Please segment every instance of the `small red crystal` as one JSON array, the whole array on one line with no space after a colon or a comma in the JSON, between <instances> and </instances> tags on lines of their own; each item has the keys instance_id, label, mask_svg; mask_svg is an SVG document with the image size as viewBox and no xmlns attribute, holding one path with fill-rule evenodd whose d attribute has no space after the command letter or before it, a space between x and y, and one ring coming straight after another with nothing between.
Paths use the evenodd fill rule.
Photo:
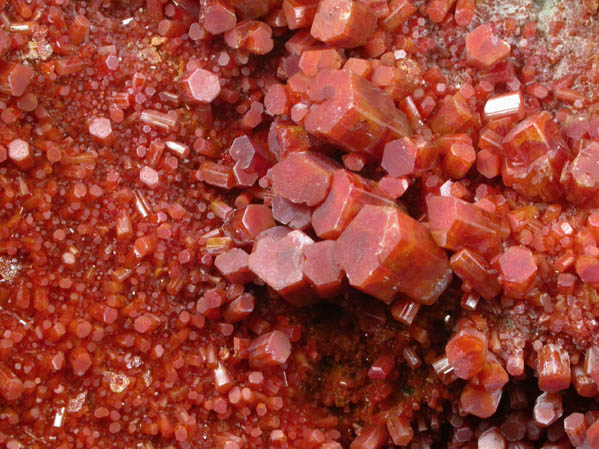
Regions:
<instances>
[{"instance_id":1,"label":"small red crystal","mask_svg":"<svg viewBox=\"0 0 599 449\"><path fill-rule=\"evenodd\" d=\"M218 0L211 0L207 2L203 12L203 20L202 27L208 32L214 35L222 34L235 28L237 21L234 9L226 2Z\"/></svg>"},{"instance_id":2,"label":"small red crystal","mask_svg":"<svg viewBox=\"0 0 599 449\"><path fill-rule=\"evenodd\" d=\"M33 79L34 73L33 69L29 66L5 61L0 61L0 91L6 95L19 96L23 95L25 91Z\"/></svg>"},{"instance_id":3,"label":"small red crystal","mask_svg":"<svg viewBox=\"0 0 599 449\"><path fill-rule=\"evenodd\" d=\"M588 426L582 413L573 413L564 419L564 429L570 441L575 447L579 447L583 445L586 437L586 433Z\"/></svg>"},{"instance_id":4,"label":"small red crystal","mask_svg":"<svg viewBox=\"0 0 599 449\"><path fill-rule=\"evenodd\" d=\"M495 253L500 247L502 242L509 233L509 229L499 216L467 202L456 198L444 196L430 196L427 200L428 211L431 233L437 244L444 248L455 250L469 248L478 252L483 255Z\"/></svg>"},{"instance_id":5,"label":"small red crystal","mask_svg":"<svg viewBox=\"0 0 599 449\"><path fill-rule=\"evenodd\" d=\"M8 145L8 158L18 167L23 170L27 170L33 167L35 162L33 156L32 152L30 148L29 143L21 139L16 139L11 141Z\"/></svg>"},{"instance_id":6,"label":"small red crystal","mask_svg":"<svg viewBox=\"0 0 599 449\"><path fill-rule=\"evenodd\" d=\"M284 0L282 6L288 28L292 30L311 26L318 7L319 2L314 0Z\"/></svg>"},{"instance_id":7,"label":"small red crystal","mask_svg":"<svg viewBox=\"0 0 599 449\"><path fill-rule=\"evenodd\" d=\"M289 154L285 159L274 166L271 173L273 192L295 203L305 204L309 206L316 206L324 200L329 190L333 171L338 167L334 161L314 152L295 152Z\"/></svg>"},{"instance_id":8,"label":"small red crystal","mask_svg":"<svg viewBox=\"0 0 599 449\"><path fill-rule=\"evenodd\" d=\"M510 53L510 45L496 36L493 31L490 25L484 24L474 29L466 38L466 56L468 63L482 70L487 70L493 67L494 65L508 57Z\"/></svg>"},{"instance_id":9,"label":"small red crystal","mask_svg":"<svg viewBox=\"0 0 599 449\"><path fill-rule=\"evenodd\" d=\"M311 219L311 210L307 205L294 203L285 198L277 196L272 201L272 210L273 218L280 223L294 229L305 230L310 225Z\"/></svg>"},{"instance_id":10,"label":"small red crystal","mask_svg":"<svg viewBox=\"0 0 599 449\"><path fill-rule=\"evenodd\" d=\"M335 255L335 241L325 240L304 247L303 253L305 258L303 265L303 272L309 282L316 291L319 297L324 298L330 298L336 296L341 290L343 278L343 272L336 260Z\"/></svg>"},{"instance_id":11,"label":"small red crystal","mask_svg":"<svg viewBox=\"0 0 599 449\"><path fill-rule=\"evenodd\" d=\"M0 392L5 400L11 402L16 400L20 398L24 390L24 386L22 381L3 363L0 363Z\"/></svg>"},{"instance_id":12,"label":"small red crystal","mask_svg":"<svg viewBox=\"0 0 599 449\"><path fill-rule=\"evenodd\" d=\"M218 75L205 69L198 68L186 74L185 74L179 82L179 89L183 100L192 103L210 103L216 99L220 93L221 87Z\"/></svg>"},{"instance_id":13,"label":"small red crystal","mask_svg":"<svg viewBox=\"0 0 599 449\"><path fill-rule=\"evenodd\" d=\"M303 251L305 247L312 244L313 240L301 231L296 230L279 239L268 237L262 238L256 242L255 247L249 258L249 269L296 307L312 304L317 300L310 293L303 270L303 264L304 258Z\"/></svg>"},{"instance_id":14,"label":"small red crystal","mask_svg":"<svg viewBox=\"0 0 599 449\"><path fill-rule=\"evenodd\" d=\"M376 28L376 18L371 9L363 3L353 0L321 0L312 23L311 32L312 36L321 41L347 48L351 48L361 46L366 44Z\"/></svg>"},{"instance_id":15,"label":"small red crystal","mask_svg":"<svg viewBox=\"0 0 599 449\"><path fill-rule=\"evenodd\" d=\"M450 260L450 265L452 269L461 279L470 283L473 289L486 299L491 299L497 296L501 291L501 286L497 279L497 272L479 255L475 252L466 248L455 253Z\"/></svg>"},{"instance_id":16,"label":"small red crystal","mask_svg":"<svg viewBox=\"0 0 599 449\"><path fill-rule=\"evenodd\" d=\"M545 392L554 393L569 388L571 381L571 371L569 353L560 346L556 344L546 344L538 351L537 358L537 366L539 389Z\"/></svg>"},{"instance_id":17,"label":"small red crystal","mask_svg":"<svg viewBox=\"0 0 599 449\"><path fill-rule=\"evenodd\" d=\"M538 268L532 252L527 248L519 246L509 247L498 259L499 270L502 277L502 281L505 293L516 298L524 297L529 292L536 282Z\"/></svg>"},{"instance_id":18,"label":"small red crystal","mask_svg":"<svg viewBox=\"0 0 599 449\"><path fill-rule=\"evenodd\" d=\"M214 264L219 271L230 281L237 284L245 284L253 280L253 276L250 271L248 265L249 256L243 249L237 248L232 248L232 249L224 253L218 255L214 260Z\"/></svg>"},{"instance_id":19,"label":"small red crystal","mask_svg":"<svg viewBox=\"0 0 599 449\"><path fill-rule=\"evenodd\" d=\"M249 363L252 368L256 369L271 366L276 366L284 364L290 355L291 351L291 344L287 335L281 331L275 330L259 337L252 342L249 347Z\"/></svg>"},{"instance_id":20,"label":"small red crystal","mask_svg":"<svg viewBox=\"0 0 599 449\"><path fill-rule=\"evenodd\" d=\"M471 414L480 418L488 418L495 413L499 404L503 390L501 389L491 392L489 392L480 386L474 384L471 380L463 389L460 398L460 406L464 412Z\"/></svg>"},{"instance_id":21,"label":"small red crystal","mask_svg":"<svg viewBox=\"0 0 599 449\"><path fill-rule=\"evenodd\" d=\"M246 245L253 242L256 237L264 231L275 226L276 224L272 216L272 212L270 208L264 205L256 204L249 204L249 205L234 212L226 221L223 226L226 234L231 237L237 245Z\"/></svg>"},{"instance_id":22,"label":"small red crystal","mask_svg":"<svg viewBox=\"0 0 599 449\"><path fill-rule=\"evenodd\" d=\"M414 436L414 432L408 420L401 416L392 416L387 419L386 423L387 429L392 440L395 445L400 446L407 446L412 440Z\"/></svg>"},{"instance_id":23,"label":"small red crystal","mask_svg":"<svg viewBox=\"0 0 599 449\"><path fill-rule=\"evenodd\" d=\"M449 363L453 367L455 375L460 378L467 380L471 379L484 368L487 349L487 339L482 333L472 328L468 327L459 331L450 339L445 348Z\"/></svg>"},{"instance_id":24,"label":"small red crystal","mask_svg":"<svg viewBox=\"0 0 599 449\"><path fill-rule=\"evenodd\" d=\"M482 433L478 438L477 445L478 449L506 449L507 445L506 440L503 435L497 427L491 427Z\"/></svg>"},{"instance_id":25,"label":"small red crystal","mask_svg":"<svg viewBox=\"0 0 599 449\"><path fill-rule=\"evenodd\" d=\"M537 397L533 410L533 417L538 427L548 427L560 418L563 414L562 397L560 393L543 393Z\"/></svg>"},{"instance_id":26,"label":"small red crystal","mask_svg":"<svg viewBox=\"0 0 599 449\"><path fill-rule=\"evenodd\" d=\"M359 435L353 440L349 447L351 449L380 449L386 442L389 437L389 434L385 425L381 424L376 424L363 428Z\"/></svg>"}]
</instances>

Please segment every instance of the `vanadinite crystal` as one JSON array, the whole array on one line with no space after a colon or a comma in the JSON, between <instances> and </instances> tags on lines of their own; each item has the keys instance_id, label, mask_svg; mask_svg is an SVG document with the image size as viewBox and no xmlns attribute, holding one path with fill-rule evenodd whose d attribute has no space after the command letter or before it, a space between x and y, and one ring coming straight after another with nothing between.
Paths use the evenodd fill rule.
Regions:
<instances>
[{"instance_id":1,"label":"vanadinite crystal","mask_svg":"<svg viewBox=\"0 0 599 449\"><path fill-rule=\"evenodd\" d=\"M599 74L597 0L0 0L0 449L381 449L393 447L459 449L599 449Z\"/></svg>"},{"instance_id":2,"label":"vanadinite crystal","mask_svg":"<svg viewBox=\"0 0 599 449\"><path fill-rule=\"evenodd\" d=\"M397 208L382 206L365 205L337 240L336 257L347 274L349 284L383 301L390 302L399 291L425 304L432 304L446 288L452 278L446 256L434 243L428 231L419 223Z\"/></svg>"}]
</instances>

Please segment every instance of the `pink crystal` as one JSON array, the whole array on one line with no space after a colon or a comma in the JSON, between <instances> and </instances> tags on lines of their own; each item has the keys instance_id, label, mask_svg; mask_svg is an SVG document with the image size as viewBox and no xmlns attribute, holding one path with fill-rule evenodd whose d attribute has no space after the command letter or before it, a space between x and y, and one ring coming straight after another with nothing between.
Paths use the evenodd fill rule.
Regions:
<instances>
[{"instance_id":1,"label":"pink crystal","mask_svg":"<svg viewBox=\"0 0 599 449\"><path fill-rule=\"evenodd\" d=\"M329 193L324 202L313 211L312 218L312 225L316 233L320 238L333 239L338 237L345 229L358 212L367 204L393 207L394 203L376 193L374 183L358 175L343 169L339 169L334 172Z\"/></svg>"},{"instance_id":2,"label":"pink crystal","mask_svg":"<svg viewBox=\"0 0 599 449\"><path fill-rule=\"evenodd\" d=\"M412 134L406 116L396 108L391 97L365 79L351 72L340 70L321 70L310 86L309 95L313 103L304 121L307 131L332 143L346 150L380 156L381 145L388 136L398 138Z\"/></svg>"},{"instance_id":3,"label":"pink crystal","mask_svg":"<svg viewBox=\"0 0 599 449\"><path fill-rule=\"evenodd\" d=\"M248 361L251 368L258 369L270 366L278 366L284 364L287 360L291 353L291 344L287 335L281 331L275 330L253 340L249 347L249 357Z\"/></svg>"},{"instance_id":4,"label":"pink crystal","mask_svg":"<svg viewBox=\"0 0 599 449\"><path fill-rule=\"evenodd\" d=\"M367 43L369 39L374 32L376 27L376 18L371 9L365 4L358 1L350 0L323 0L319 2L318 8L312 23L311 31L311 35L320 41L346 48L351 48L361 46Z\"/></svg>"},{"instance_id":5,"label":"pink crystal","mask_svg":"<svg viewBox=\"0 0 599 449\"><path fill-rule=\"evenodd\" d=\"M457 250L467 248L474 250L483 255L495 253L501 246L502 241L509 235L509 229L499 216L465 201L456 198L444 196L430 196L427 200L428 211L431 233L438 245L447 249Z\"/></svg>"},{"instance_id":6,"label":"pink crystal","mask_svg":"<svg viewBox=\"0 0 599 449\"><path fill-rule=\"evenodd\" d=\"M0 61L0 91L6 95L19 96L23 95L33 78L34 74L33 69L29 66L11 62L4 61Z\"/></svg>"},{"instance_id":7,"label":"pink crystal","mask_svg":"<svg viewBox=\"0 0 599 449\"><path fill-rule=\"evenodd\" d=\"M335 255L335 242L325 240L309 245L304 248L304 255L303 272L308 281L316 291L321 298L330 298L340 293L343 279L343 272L336 260Z\"/></svg>"},{"instance_id":8,"label":"pink crystal","mask_svg":"<svg viewBox=\"0 0 599 449\"><path fill-rule=\"evenodd\" d=\"M307 205L294 203L282 197L277 196L272 199L272 211L274 219L280 223L286 225L290 228L304 230L309 227L311 218L311 210Z\"/></svg>"},{"instance_id":9,"label":"pink crystal","mask_svg":"<svg viewBox=\"0 0 599 449\"><path fill-rule=\"evenodd\" d=\"M472 65L482 70L487 70L491 68L497 63L507 58L510 53L510 45L506 42L498 38L494 33L490 25L483 24L471 31L466 38L466 59Z\"/></svg>"},{"instance_id":10,"label":"pink crystal","mask_svg":"<svg viewBox=\"0 0 599 449\"><path fill-rule=\"evenodd\" d=\"M499 269L502 276L502 281L506 294L512 297L521 298L525 296L535 284L538 270L537 265L532 253L528 248L520 246L514 246L507 249L498 260Z\"/></svg>"},{"instance_id":11,"label":"pink crystal","mask_svg":"<svg viewBox=\"0 0 599 449\"><path fill-rule=\"evenodd\" d=\"M485 365L485 361L487 349L487 340L484 334L472 328L468 327L457 332L448 342L445 349L449 363L453 368L456 376L462 379L469 380L482 370Z\"/></svg>"},{"instance_id":12,"label":"pink crystal","mask_svg":"<svg viewBox=\"0 0 599 449\"><path fill-rule=\"evenodd\" d=\"M561 393L543 393L537 397L533 410L533 417L536 424L540 427L548 427L559 419L563 415L562 397Z\"/></svg>"},{"instance_id":13,"label":"pink crystal","mask_svg":"<svg viewBox=\"0 0 599 449\"><path fill-rule=\"evenodd\" d=\"M198 68L183 76L178 85L183 101L191 103L210 103L216 99L220 93L221 89L218 75L210 71Z\"/></svg>"},{"instance_id":14,"label":"pink crystal","mask_svg":"<svg viewBox=\"0 0 599 449\"><path fill-rule=\"evenodd\" d=\"M452 279L446 256L434 243L428 231L419 223L401 211L392 207L365 205L337 240L336 257L345 271L351 285L385 302L390 302L399 291L424 304L433 304Z\"/></svg>"},{"instance_id":15,"label":"pink crystal","mask_svg":"<svg viewBox=\"0 0 599 449\"><path fill-rule=\"evenodd\" d=\"M253 280L253 276L249 269L248 264L249 255L242 249L238 248L233 248L228 251L218 255L217 256L214 261L215 267L231 282L238 284L245 284Z\"/></svg>"},{"instance_id":16,"label":"pink crystal","mask_svg":"<svg viewBox=\"0 0 599 449\"><path fill-rule=\"evenodd\" d=\"M289 154L285 159L274 166L271 171L272 185L273 192L295 203L304 204L308 206L316 206L324 200L329 190L333 173L338 166L333 160L314 152L295 152Z\"/></svg>"},{"instance_id":17,"label":"pink crystal","mask_svg":"<svg viewBox=\"0 0 599 449\"><path fill-rule=\"evenodd\" d=\"M556 344L546 344L538 351L537 358L537 366L539 389L545 392L552 393L567 389L570 385L571 381L571 371L569 353L560 346Z\"/></svg>"},{"instance_id":18,"label":"pink crystal","mask_svg":"<svg viewBox=\"0 0 599 449\"><path fill-rule=\"evenodd\" d=\"M289 233L283 237L276 239L270 236L262 237L256 242L255 247L249 258L249 268L268 285L280 294L290 303L297 306L303 306L312 304L317 300L310 290L303 272L303 264L304 258L303 251L305 247L313 243L313 240L301 231L297 230Z\"/></svg>"}]
</instances>

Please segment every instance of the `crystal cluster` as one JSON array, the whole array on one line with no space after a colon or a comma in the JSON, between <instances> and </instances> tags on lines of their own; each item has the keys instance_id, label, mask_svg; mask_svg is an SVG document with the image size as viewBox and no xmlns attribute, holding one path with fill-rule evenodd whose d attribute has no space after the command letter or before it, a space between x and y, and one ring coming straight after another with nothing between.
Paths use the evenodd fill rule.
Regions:
<instances>
[{"instance_id":1,"label":"crystal cluster","mask_svg":"<svg viewBox=\"0 0 599 449\"><path fill-rule=\"evenodd\" d=\"M599 306L599 151L597 1L527 2L512 0L12 0L0 4L0 447L74 449L109 447L152 449L381 449L385 447L511 449L599 448Z\"/></svg>"}]
</instances>

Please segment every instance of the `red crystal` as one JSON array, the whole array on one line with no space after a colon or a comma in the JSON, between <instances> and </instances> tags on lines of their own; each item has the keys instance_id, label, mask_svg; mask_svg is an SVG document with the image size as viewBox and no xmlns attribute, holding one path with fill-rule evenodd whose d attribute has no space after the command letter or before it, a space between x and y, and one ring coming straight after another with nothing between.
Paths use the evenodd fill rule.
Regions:
<instances>
[{"instance_id":1,"label":"red crystal","mask_svg":"<svg viewBox=\"0 0 599 449\"><path fill-rule=\"evenodd\" d=\"M0 363L0 392L5 400L11 402L16 400L20 398L24 390L24 386L22 381L3 363Z\"/></svg>"},{"instance_id":2,"label":"red crystal","mask_svg":"<svg viewBox=\"0 0 599 449\"><path fill-rule=\"evenodd\" d=\"M91 121L88 129L90 134L95 140L104 145L108 144L111 140L113 135L111 123L109 119L105 118L96 118Z\"/></svg>"},{"instance_id":3,"label":"red crystal","mask_svg":"<svg viewBox=\"0 0 599 449\"><path fill-rule=\"evenodd\" d=\"M510 45L496 36L493 32L491 25L483 24L471 31L466 38L466 58L468 63L482 70L487 70L493 67L494 65L508 57L510 53Z\"/></svg>"},{"instance_id":4,"label":"red crystal","mask_svg":"<svg viewBox=\"0 0 599 449\"><path fill-rule=\"evenodd\" d=\"M15 139L8 144L8 158L19 168L23 170L27 170L33 167L35 162L33 156L32 152L28 143L21 139Z\"/></svg>"},{"instance_id":5,"label":"red crystal","mask_svg":"<svg viewBox=\"0 0 599 449\"><path fill-rule=\"evenodd\" d=\"M455 274L459 276L464 281L469 282L473 289L486 299L491 299L497 296L501 291L501 286L497 279L497 272L479 255L475 252L469 249L462 249L454 254L450 260L450 265Z\"/></svg>"},{"instance_id":6,"label":"red crystal","mask_svg":"<svg viewBox=\"0 0 599 449\"><path fill-rule=\"evenodd\" d=\"M325 240L304 247L303 253L305 258L303 265L303 272L306 278L315 290L319 297L324 298L330 298L340 294L343 278L343 272L335 258L335 241Z\"/></svg>"},{"instance_id":7,"label":"red crystal","mask_svg":"<svg viewBox=\"0 0 599 449\"><path fill-rule=\"evenodd\" d=\"M561 394L555 393L544 393L537 397L533 411L533 416L536 424L540 427L548 427L560 418L563 413L562 398Z\"/></svg>"},{"instance_id":8,"label":"red crystal","mask_svg":"<svg viewBox=\"0 0 599 449\"><path fill-rule=\"evenodd\" d=\"M238 297L228 304L223 314L223 318L230 323L235 323L241 321L247 317L253 312L255 304L255 299L253 295L248 293L244 293Z\"/></svg>"},{"instance_id":9,"label":"red crystal","mask_svg":"<svg viewBox=\"0 0 599 449\"><path fill-rule=\"evenodd\" d=\"M254 54L263 55L268 53L273 49L274 45L272 37L272 30L270 26L260 21L251 20L241 22L232 30L225 32L224 37L225 42L233 49L243 48Z\"/></svg>"},{"instance_id":10,"label":"red crystal","mask_svg":"<svg viewBox=\"0 0 599 449\"><path fill-rule=\"evenodd\" d=\"M0 61L0 91L6 95L19 96L23 95L25 91L33 79L34 73L33 69L29 66L5 61Z\"/></svg>"},{"instance_id":11,"label":"red crystal","mask_svg":"<svg viewBox=\"0 0 599 449\"><path fill-rule=\"evenodd\" d=\"M329 193L324 202L315 209L312 215L312 226L319 238L334 239L340 235L359 211L367 204L394 207L392 202L374 193L375 187L373 183L360 176L339 168L334 172Z\"/></svg>"},{"instance_id":12,"label":"red crystal","mask_svg":"<svg viewBox=\"0 0 599 449\"><path fill-rule=\"evenodd\" d=\"M478 438L477 444L479 449L506 449L507 446L505 438L497 427L491 427L482 433Z\"/></svg>"},{"instance_id":13,"label":"red crystal","mask_svg":"<svg viewBox=\"0 0 599 449\"><path fill-rule=\"evenodd\" d=\"M525 112L524 98L521 92L517 91L499 95L489 98L486 102L484 108L483 117L486 121L497 120L507 118L512 118L516 120L521 120L524 118L526 111Z\"/></svg>"},{"instance_id":14,"label":"red crystal","mask_svg":"<svg viewBox=\"0 0 599 449\"><path fill-rule=\"evenodd\" d=\"M589 445L587 446L592 448L599 447L599 419L592 424L588 427L586 434L586 443Z\"/></svg>"},{"instance_id":15,"label":"red crystal","mask_svg":"<svg viewBox=\"0 0 599 449\"><path fill-rule=\"evenodd\" d=\"M504 183L508 186L513 186L516 191L531 198L538 197L546 201L553 201L561 196L562 190L559 181L563 166L570 158L570 153L559 135L559 130L547 112L542 112L524 120L514 127L506 136L503 141L503 148L505 155L505 161L502 172Z\"/></svg>"},{"instance_id":16,"label":"red crystal","mask_svg":"<svg viewBox=\"0 0 599 449\"><path fill-rule=\"evenodd\" d=\"M308 132L325 139L347 151L354 151L375 155L379 154L381 145L388 136L398 138L411 134L410 127L404 114L397 109L389 96L365 79L351 72L343 70L321 70L310 85L309 96L314 103L310 108L304 122Z\"/></svg>"},{"instance_id":17,"label":"red crystal","mask_svg":"<svg viewBox=\"0 0 599 449\"><path fill-rule=\"evenodd\" d=\"M145 448L284 449L380 449L389 446L507 449L599 447L599 414L595 403L599 382L599 350L596 344L599 277L599 177L598 57L592 53L599 1L536 2L453 0L93 0L0 0L0 397L0 444L7 449L36 448L81 449L114 445Z\"/></svg>"},{"instance_id":18,"label":"red crystal","mask_svg":"<svg viewBox=\"0 0 599 449\"><path fill-rule=\"evenodd\" d=\"M319 2L314 0L284 0L282 6L287 25L290 30L308 27L311 27Z\"/></svg>"},{"instance_id":19,"label":"red crystal","mask_svg":"<svg viewBox=\"0 0 599 449\"><path fill-rule=\"evenodd\" d=\"M358 1L352 0L321 0L311 26L311 35L320 41L346 48L351 48L361 46L367 43L374 31L376 26L376 18L370 8L366 5Z\"/></svg>"},{"instance_id":20,"label":"red crystal","mask_svg":"<svg viewBox=\"0 0 599 449\"><path fill-rule=\"evenodd\" d=\"M536 282L538 269L532 253L528 248L517 246L508 248L499 258L498 261L499 271L502 276L502 281L504 289L507 295L516 298L524 297L529 292Z\"/></svg>"},{"instance_id":21,"label":"red crystal","mask_svg":"<svg viewBox=\"0 0 599 449\"><path fill-rule=\"evenodd\" d=\"M276 224L273 219L271 209L266 206L257 204L251 204L243 208L236 211L231 216L223 225L225 231L233 240L237 245L246 245L253 242L256 237L264 231L275 226Z\"/></svg>"},{"instance_id":22,"label":"red crystal","mask_svg":"<svg viewBox=\"0 0 599 449\"><path fill-rule=\"evenodd\" d=\"M237 284L245 284L253 280L253 276L250 271L248 265L248 260L249 256L243 249L233 248L232 249L217 256L214 261L214 264L219 271L230 281Z\"/></svg>"},{"instance_id":23,"label":"red crystal","mask_svg":"<svg viewBox=\"0 0 599 449\"><path fill-rule=\"evenodd\" d=\"M376 424L364 428L356 438L352 442L349 447L351 449L380 449L386 442L389 436L386 426L382 424Z\"/></svg>"},{"instance_id":24,"label":"red crystal","mask_svg":"<svg viewBox=\"0 0 599 449\"><path fill-rule=\"evenodd\" d=\"M556 344L546 344L538 351L537 358L537 366L539 389L545 392L554 393L566 389L570 386L571 378L571 371L569 353Z\"/></svg>"},{"instance_id":25,"label":"red crystal","mask_svg":"<svg viewBox=\"0 0 599 449\"><path fill-rule=\"evenodd\" d=\"M431 21L435 23L439 23L443 21L445 17L455 2L457 0L431 0L426 8L426 12Z\"/></svg>"},{"instance_id":26,"label":"red crystal","mask_svg":"<svg viewBox=\"0 0 599 449\"><path fill-rule=\"evenodd\" d=\"M391 355L387 354L383 354L377 358L370 368L368 372L368 377L373 380L384 380L391 372L395 365L394 359Z\"/></svg>"},{"instance_id":27,"label":"red crystal","mask_svg":"<svg viewBox=\"0 0 599 449\"><path fill-rule=\"evenodd\" d=\"M583 414L581 413L573 413L564 419L564 429L570 441L575 447L579 447L583 445L585 441L587 428L588 427Z\"/></svg>"},{"instance_id":28,"label":"red crystal","mask_svg":"<svg viewBox=\"0 0 599 449\"><path fill-rule=\"evenodd\" d=\"M561 183L564 187L568 201L574 204L582 204L599 191L599 143L593 142L580 150L574 160L565 165L561 175Z\"/></svg>"},{"instance_id":29,"label":"red crystal","mask_svg":"<svg viewBox=\"0 0 599 449\"><path fill-rule=\"evenodd\" d=\"M433 304L452 279L446 256L434 243L427 230L419 223L399 210L392 207L365 205L337 240L337 259L345 271L351 285L385 302L389 302L399 291L424 304Z\"/></svg>"},{"instance_id":30,"label":"red crystal","mask_svg":"<svg viewBox=\"0 0 599 449\"><path fill-rule=\"evenodd\" d=\"M487 339L482 333L470 327L463 328L451 338L447 344L445 350L449 363L452 367L456 376L463 379L467 380L471 379L485 367L485 361L487 349Z\"/></svg>"},{"instance_id":31,"label":"red crystal","mask_svg":"<svg viewBox=\"0 0 599 449\"><path fill-rule=\"evenodd\" d=\"M291 351L291 344L287 335L280 331L276 330L263 335L252 341L249 347L249 357L248 361L251 367L255 369L273 366L281 365L285 363L290 355Z\"/></svg>"},{"instance_id":32,"label":"red crystal","mask_svg":"<svg viewBox=\"0 0 599 449\"><path fill-rule=\"evenodd\" d=\"M425 170L429 169L435 164L438 154L436 147L429 145L424 145L411 139L407 138L397 139L389 142L385 145L381 163L381 165L391 176L396 177L418 174Z\"/></svg>"},{"instance_id":33,"label":"red crystal","mask_svg":"<svg viewBox=\"0 0 599 449\"><path fill-rule=\"evenodd\" d=\"M268 236L262 238L256 242L255 247L249 258L249 269L267 284L295 306L303 306L312 304L317 300L310 292L303 270L303 262L304 258L303 251L305 247L312 244L313 240L301 231L295 230L278 239Z\"/></svg>"},{"instance_id":34,"label":"red crystal","mask_svg":"<svg viewBox=\"0 0 599 449\"><path fill-rule=\"evenodd\" d=\"M183 100L192 103L210 103L217 98L221 90L221 88L218 75L209 71L199 68L198 68L188 73L179 81L179 89Z\"/></svg>"},{"instance_id":35,"label":"red crystal","mask_svg":"<svg viewBox=\"0 0 599 449\"><path fill-rule=\"evenodd\" d=\"M340 69L343 62L341 55L334 49L330 48L331 49L319 49L307 50L303 52L299 60L299 66L304 74L310 77L315 77L320 69Z\"/></svg>"},{"instance_id":36,"label":"red crystal","mask_svg":"<svg viewBox=\"0 0 599 449\"><path fill-rule=\"evenodd\" d=\"M472 145L465 143L453 143L444 158L442 166L445 173L452 179L460 179L466 176L476 159L476 153Z\"/></svg>"},{"instance_id":37,"label":"red crystal","mask_svg":"<svg viewBox=\"0 0 599 449\"><path fill-rule=\"evenodd\" d=\"M407 446L412 440L414 436L414 432L410 424L406 419L401 416L391 416L386 420L387 429L392 440L395 445L400 446Z\"/></svg>"},{"instance_id":38,"label":"red crystal","mask_svg":"<svg viewBox=\"0 0 599 449\"><path fill-rule=\"evenodd\" d=\"M394 31L406 21L410 17L418 11L417 7L413 4L412 0L391 0L389 3L389 13L382 22L382 26L388 31Z\"/></svg>"},{"instance_id":39,"label":"red crystal","mask_svg":"<svg viewBox=\"0 0 599 449\"><path fill-rule=\"evenodd\" d=\"M211 0L206 2L203 12L203 18L202 27L208 32L214 35L222 34L235 28L237 21L234 9L227 3L219 0L218 0Z\"/></svg>"},{"instance_id":40,"label":"red crystal","mask_svg":"<svg viewBox=\"0 0 599 449\"><path fill-rule=\"evenodd\" d=\"M491 353L487 353L482 370L477 373L477 378L484 389L490 392L502 389L508 383L509 379L508 374L497 358Z\"/></svg>"},{"instance_id":41,"label":"red crystal","mask_svg":"<svg viewBox=\"0 0 599 449\"><path fill-rule=\"evenodd\" d=\"M309 206L316 206L324 200L329 190L333 173L338 166L335 162L315 152L293 152L272 168L271 175L273 192L295 203L305 204Z\"/></svg>"},{"instance_id":42,"label":"red crystal","mask_svg":"<svg viewBox=\"0 0 599 449\"><path fill-rule=\"evenodd\" d=\"M464 412L482 418L488 418L495 413L499 404L503 390L501 389L492 392L488 392L483 388L470 381L463 389L460 398L460 406Z\"/></svg>"},{"instance_id":43,"label":"red crystal","mask_svg":"<svg viewBox=\"0 0 599 449\"><path fill-rule=\"evenodd\" d=\"M435 115L429 120L429 124L432 130L439 134L449 134L454 133L467 132L474 127L478 127L480 118L476 112L472 109L467 101L460 92L453 95L449 95L444 97Z\"/></svg>"},{"instance_id":44,"label":"red crystal","mask_svg":"<svg viewBox=\"0 0 599 449\"><path fill-rule=\"evenodd\" d=\"M431 233L437 244L444 248L454 250L469 248L483 255L496 253L509 233L509 229L500 217L470 203L456 198L444 196L430 196L427 200L428 211Z\"/></svg>"}]
</instances>

